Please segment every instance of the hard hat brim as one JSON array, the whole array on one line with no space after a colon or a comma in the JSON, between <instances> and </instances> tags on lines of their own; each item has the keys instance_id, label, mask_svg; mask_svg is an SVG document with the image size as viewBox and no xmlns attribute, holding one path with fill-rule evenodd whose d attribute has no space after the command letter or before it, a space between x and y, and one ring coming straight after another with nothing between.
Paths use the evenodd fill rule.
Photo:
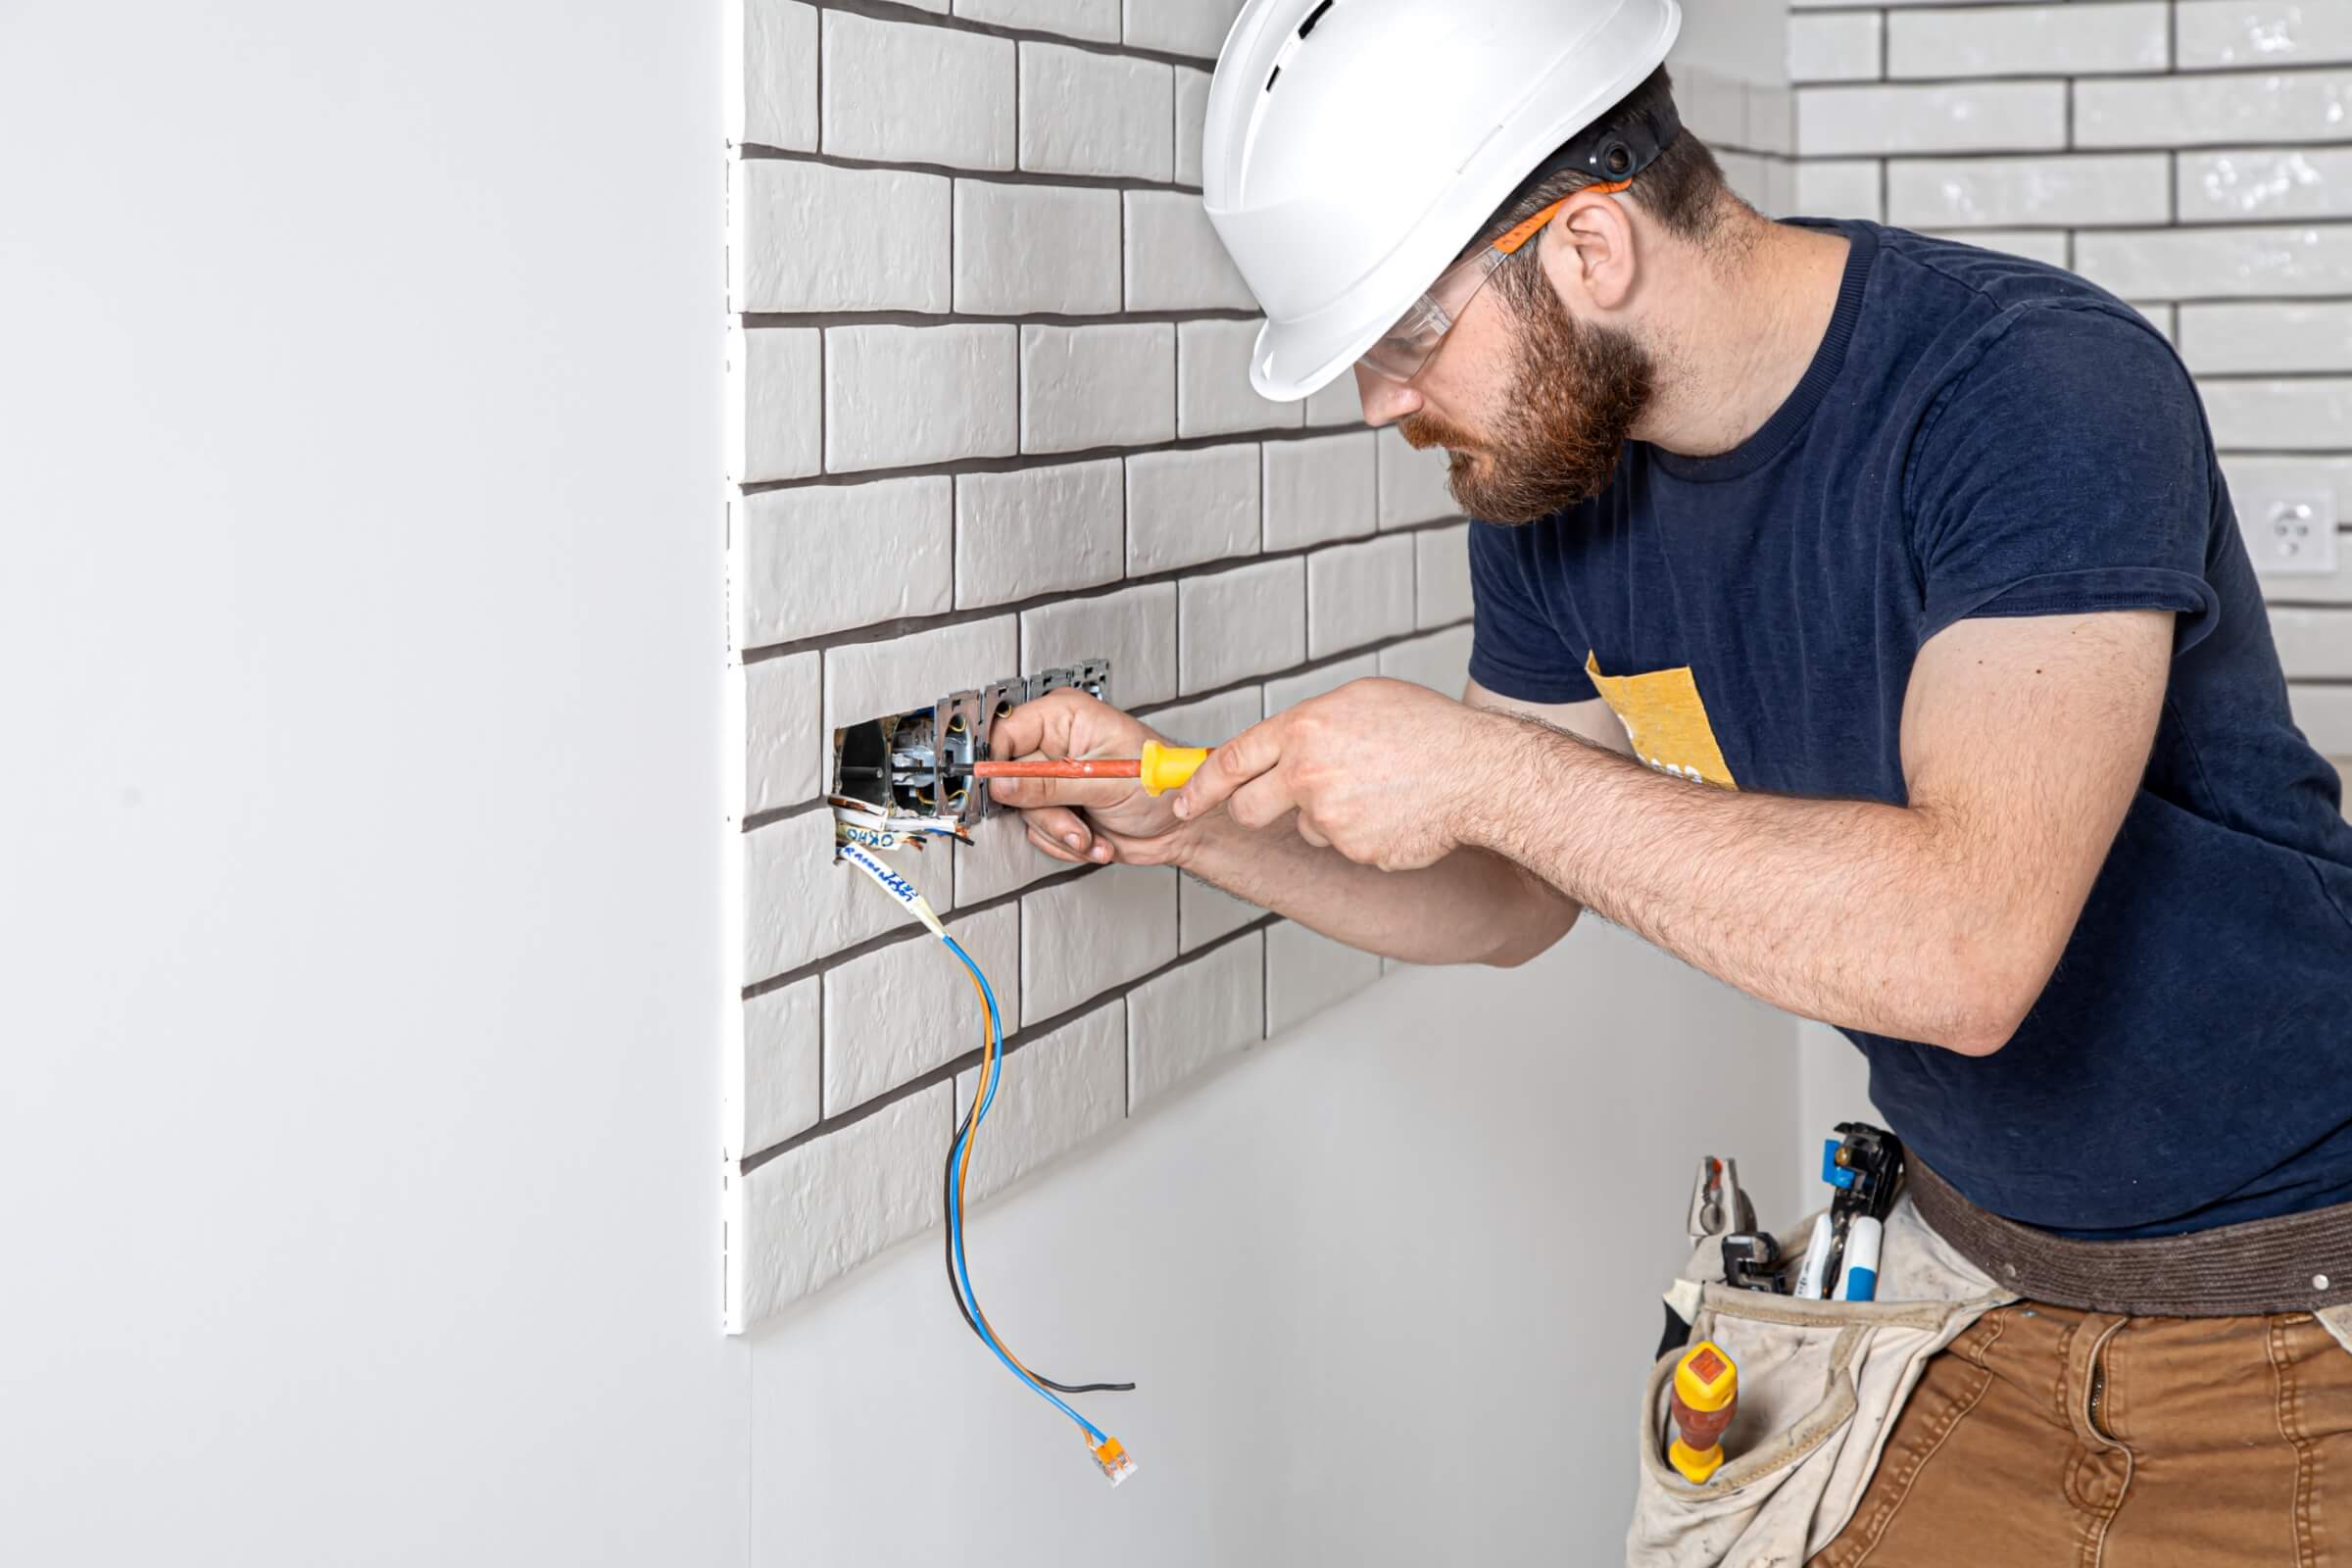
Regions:
<instances>
[{"instance_id":1,"label":"hard hat brim","mask_svg":"<svg viewBox=\"0 0 2352 1568\"><path fill-rule=\"evenodd\" d=\"M1250 360L1250 371L1252 387L1260 397L1277 402L1301 401L1339 380L1380 338L1387 327L1376 328L1362 335L1360 342L1344 343L1338 350L1311 341L1312 335L1296 324L1269 320L1262 324Z\"/></svg>"}]
</instances>

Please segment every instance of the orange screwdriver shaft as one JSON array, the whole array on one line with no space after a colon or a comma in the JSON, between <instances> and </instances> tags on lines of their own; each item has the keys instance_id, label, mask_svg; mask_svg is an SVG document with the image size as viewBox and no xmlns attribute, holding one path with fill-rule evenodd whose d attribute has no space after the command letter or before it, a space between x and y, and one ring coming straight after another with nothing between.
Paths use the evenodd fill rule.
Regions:
<instances>
[{"instance_id":1,"label":"orange screwdriver shaft","mask_svg":"<svg viewBox=\"0 0 2352 1568\"><path fill-rule=\"evenodd\" d=\"M1148 739L1141 759L1076 759L1022 760L977 760L971 766L975 780L1035 778L1055 779L1141 779L1147 793L1154 797L1185 785L1209 755L1205 749L1172 748Z\"/></svg>"},{"instance_id":2,"label":"orange screwdriver shaft","mask_svg":"<svg viewBox=\"0 0 2352 1568\"><path fill-rule=\"evenodd\" d=\"M974 763L972 772L977 779L1128 779L1140 777L1142 763L1139 759L1066 759L1017 761L981 760Z\"/></svg>"}]
</instances>

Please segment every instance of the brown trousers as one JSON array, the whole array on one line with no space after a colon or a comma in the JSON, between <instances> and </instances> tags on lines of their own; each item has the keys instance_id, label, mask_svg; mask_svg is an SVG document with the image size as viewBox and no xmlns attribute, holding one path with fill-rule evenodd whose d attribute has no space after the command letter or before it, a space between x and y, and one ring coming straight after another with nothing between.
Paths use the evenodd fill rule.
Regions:
<instances>
[{"instance_id":1,"label":"brown trousers","mask_svg":"<svg viewBox=\"0 0 2352 1568\"><path fill-rule=\"evenodd\" d=\"M1845 1531L1810 1560L1814 1568L2352 1568L2352 1355L2310 1314L2207 1318L2124 1317L2026 1302L1991 1311L1929 1363Z\"/></svg>"}]
</instances>

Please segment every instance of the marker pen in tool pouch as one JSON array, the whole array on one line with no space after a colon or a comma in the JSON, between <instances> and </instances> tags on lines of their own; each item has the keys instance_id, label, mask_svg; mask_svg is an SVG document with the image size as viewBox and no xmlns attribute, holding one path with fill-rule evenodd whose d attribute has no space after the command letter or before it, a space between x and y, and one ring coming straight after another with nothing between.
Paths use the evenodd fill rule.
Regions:
<instances>
[{"instance_id":1,"label":"marker pen in tool pouch","mask_svg":"<svg viewBox=\"0 0 2352 1568\"><path fill-rule=\"evenodd\" d=\"M1831 1214L1825 1211L1816 1218L1806 1250L1795 1295L1800 1298L1825 1299L1832 1282L1831 1275L1834 1230Z\"/></svg>"},{"instance_id":2,"label":"marker pen in tool pouch","mask_svg":"<svg viewBox=\"0 0 2352 1568\"><path fill-rule=\"evenodd\" d=\"M1876 1282L1882 1253L1883 1225L1880 1220L1865 1216L1851 1222L1844 1256L1844 1271L1838 1287L1838 1299L1864 1302L1875 1299Z\"/></svg>"}]
</instances>

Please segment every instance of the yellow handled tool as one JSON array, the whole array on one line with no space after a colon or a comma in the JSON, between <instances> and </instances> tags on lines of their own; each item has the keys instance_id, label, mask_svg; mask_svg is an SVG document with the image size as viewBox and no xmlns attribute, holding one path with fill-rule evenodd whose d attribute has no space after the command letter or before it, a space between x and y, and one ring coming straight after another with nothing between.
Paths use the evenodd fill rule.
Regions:
<instances>
[{"instance_id":1,"label":"yellow handled tool","mask_svg":"<svg viewBox=\"0 0 2352 1568\"><path fill-rule=\"evenodd\" d=\"M1077 779L1140 779L1148 795L1157 797L1186 784L1208 758L1208 749L1164 747L1155 741L1145 741L1140 759L1074 759L1016 761L985 760L972 764L973 777L980 780L1011 778Z\"/></svg>"},{"instance_id":2,"label":"yellow handled tool","mask_svg":"<svg viewBox=\"0 0 2352 1568\"><path fill-rule=\"evenodd\" d=\"M1710 1342L1702 1342L1685 1354L1675 1369L1670 1413L1680 1435L1669 1445L1668 1457L1678 1472L1694 1485L1704 1484L1726 1460L1721 1439L1738 1411L1738 1369L1726 1352Z\"/></svg>"},{"instance_id":3,"label":"yellow handled tool","mask_svg":"<svg viewBox=\"0 0 2352 1568\"><path fill-rule=\"evenodd\" d=\"M1208 749L1164 747L1154 741L1146 741L1139 763L1139 776L1148 794L1156 797L1184 786L1206 760L1209 755Z\"/></svg>"}]
</instances>

